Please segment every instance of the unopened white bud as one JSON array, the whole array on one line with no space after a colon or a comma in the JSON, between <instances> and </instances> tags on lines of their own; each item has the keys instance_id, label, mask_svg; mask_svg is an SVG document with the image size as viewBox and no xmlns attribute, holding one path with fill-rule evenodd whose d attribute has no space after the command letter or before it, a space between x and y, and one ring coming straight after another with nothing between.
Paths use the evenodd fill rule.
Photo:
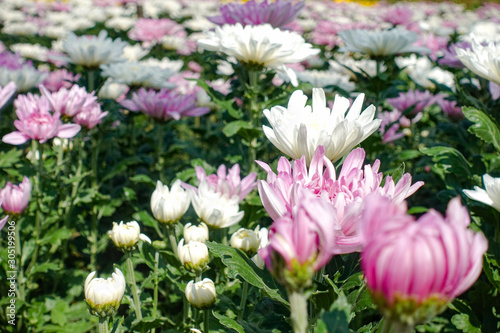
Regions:
<instances>
[{"instance_id":1,"label":"unopened white bud","mask_svg":"<svg viewBox=\"0 0 500 333\"><path fill-rule=\"evenodd\" d=\"M190 304L194 306L199 309L208 309L213 307L215 303L216 299L216 292L215 287L213 281L208 278L206 278L201 281L195 283L192 279L186 286L185 293L186 297Z\"/></svg>"},{"instance_id":2,"label":"unopened white bud","mask_svg":"<svg viewBox=\"0 0 500 333\"><path fill-rule=\"evenodd\" d=\"M184 266L188 269L192 271L201 271L206 268L209 260L209 254L207 246L203 243L195 241L192 241L184 245L184 239L181 239L178 245L177 252L179 259Z\"/></svg>"},{"instance_id":3,"label":"unopened white bud","mask_svg":"<svg viewBox=\"0 0 500 333\"><path fill-rule=\"evenodd\" d=\"M178 178L173 184L169 190L168 186L164 185L159 181L157 182L157 186L151 197L151 209L154 217L160 222L166 224L171 224L175 223L181 219L188 209L190 204L190 199L188 194L181 186L181 182Z\"/></svg>"},{"instance_id":4,"label":"unopened white bud","mask_svg":"<svg viewBox=\"0 0 500 333\"><path fill-rule=\"evenodd\" d=\"M199 226L192 225L191 223L187 223L184 227L183 232L184 238L187 243L194 241L205 243L209 238L209 233L207 225L205 223L201 222Z\"/></svg>"},{"instance_id":5,"label":"unopened white bud","mask_svg":"<svg viewBox=\"0 0 500 333\"><path fill-rule=\"evenodd\" d=\"M132 249L137 243L140 239L149 243L152 241L145 235L140 233L140 226L136 221L132 221L125 224L124 225L123 221L118 224L115 222L113 222L113 227L111 231L108 231L108 235L113 242L118 248L126 250Z\"/></svg>"},{"instance_id":6,"label":"unopened white bud","mask_svg":"<svg viewBox=\"0 0 500 333\"><path fill-rule=\"evenodd\" d=\"M84 286L85 300L91 313L96 316L103 317L113 316L120 304L124 294L126 282L123 273L116 267L115 271L110 278L106 279L100 278L95 278L96 272L90 273L86 279Z\"/></svg>"},{"instance_id":7,"label":"unopened white bud","mask_svg":"<svg viewBox=\"0 0 500 333\"><path fill-rule=\"evenodd\" d=\"M251 258L258 250L260 241L259 242L258 234L254 231L249 229L241 228L231 236L230 243L232 247L237 248L248 254Z\"/></svg>"}]
</instances>

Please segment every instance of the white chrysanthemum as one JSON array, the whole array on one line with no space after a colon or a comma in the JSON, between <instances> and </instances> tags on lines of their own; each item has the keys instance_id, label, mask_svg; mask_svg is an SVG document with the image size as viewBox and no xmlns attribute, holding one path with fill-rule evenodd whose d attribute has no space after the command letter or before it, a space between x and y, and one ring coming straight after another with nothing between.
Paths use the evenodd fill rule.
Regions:
<instances>
[{"instance_id":1,"label":"white chrysanthemum","mask_svg":"<svg viewBox=\"0 0 500 333\"><path fill-rule=\"evenodd\" d=\"M162 223L169 224L177 222L185 214L189 207L190 203L189 194L181 186L181 180L177 180L172 185L170 191L167 185L164 185L158 180L156 188L151 197L151 209L155 218Z\"/></svg>"},{"instance_id":2,"label":"white chrysanthemum","mask_svg":"<svg viewBox=\"0 0 500 333\"><path fill-rule=\"evenodd\" d=\"M126 59L122 57L124 47L129 44L118 39L113 40L107 36L107 32L103 30L96 36L77 36L73 33L68 34L67 38L63 43L63 48L67 56L66 60L71 63L88 67L98 67L104 64L108 64L125 61Z\"/></svg>"},{"instance_id":3,"label":"white chrysanthemum","mask_svg":"<svg viewBox=\"0 0 500 333\"><path fill-rule=\"evenodd\" d=\"M17 85L16 91L21 93L29 91L32 88L43 81L47 76L47 72L38 71L38 70L32 67L27 65L23 65L21 69L15 70L10 70L6 68L2 68L0 71L0 86L4 86L12 81Z\"/></svg>"},{"instance_id":4,"label":"white chrysanthemum","mask_svg":"<svg viewBox=\"0 0 500 333\"><path fill-rule=\"evenodd\" d=\"M141 61L140 63L144 65L158 67L162 69L168 69L174 72L179 72L182 68L184 66L184 62L181 60L171 60L165 57L161 59L151 57Z\"/></svg>"},{"instance_id":5,"label":"white chrysanthemum","mask_svg":"<svg viewBox=\"0 0 500 333\"><path fill-rule=\"evenodd\" d=\"M456 90L454 76L451 72L442 69L436 66L426 57L419 57L413 54L408 57L396 57L395 61L399 68L406 72L413 81L423 87L429 89L434 89L435 85L432 81L448 86L452 90Z\"/></svg>"},{"instance_id":6,"label":"white chrysanthemum","mask_svg":"<svg viewBox=\"0 0 500 333\"><path fill-rule=\"evenodd\" d=\"M193 223L188 223L184 226L183 230L184 240L185 238L187 243L188 242L195 241L205 243L209 238L209 231L207 226L205 223L201 222L198 226L194 225L191 224Z\"/></svg>"},{"instance_id":7,"label":"white chrysanthemum","mask_svg":"<svg viewBox=\"0 0 500 333\"><path fill-rule=\"evenodd\" d=\"M136 19L131 17L125 17L117 16L112 18L111 18L105 22L105 26L110 29L113 29L119 31L125 31L133 27L136 21Z\"/></svg>"},{"instance_id":8,"label":"white chrysanthemum","mask_svg":"<svg viewBox=\"0 0 500 333\"><path fill-rule=\"evenodd\" d=\"M251 256L255 255L255 254L259 248L260 241L258 235L258 229L256 233L256 231L249 229L241 228L233 234L230 239L230 245L235 248L239 249Z\"/></svg>"},{"instance_id":9,"label":"white chrysanthemum","mask_svg":"<svg viewBox=\"0 0 500 333\"><path fill-rule=\"evenodd\" d=\"M313 89L312 106L306 106L307 98L300 89L291 95L287 108L279 106L264 110L264 114L272 127L263 126L264 133L267 137L280 151L294 159L299 159L304 155L309 164L317 147L321 145L325 148L325 156L335 162L379 128L381 119L374 119L375 108L372 104L361 113L364 94L360 94L349 109L350 104L349 99L336 95L332 111L326 105L326 99L323 89Z\"/></svg>"},{"instance_id":10,"label":"white chrysanthemum","mask_svg":"<svg viewBox=\"0 0 500 333\"><path fill-rule=\"evenodd\" d=\"M372 77L376 76L377 72L377 63L375 60L367 59L363 59L355 60L350 56L346 54L335 54L334 60L330 60L329 63L330 66L333 70L343 74L350 75L354 79L356 79L356 76L354 72L364 74ZM385 72L388 68L383 64L379 64L379 72Z\"/></svg>"},{"instance_id":11,"label":"white chrysanthemum","mask_svg":"<svg viewBox=\"0 0 500 333\"><path fill-rule=\"evenodd\" d=\"M372 56L388 56L403 53L429 53L428 49L424 47L412 46L419 38L418 34L404 29L397 29L377 31L358 29L360 30L345 30L338 33L345 43L345 47L341 48L340 51L358 52L371 55Z\"/></svg>"},{"instance_id":12,"label":"white chrysanthemum","mask_svg":"<svg viewBox=\"0 0 500 333\"><path fill-rule=\"evenodd\" d=\"M237 223L244 217L244 212L239 210L239 197L236 195L231 198L218 192L215 192L211 186L207 181L202 181L199 186L196 194L191 188L190 192L192 205L201 221L210 227L216 229L228 227Z\"/></svg>"},{"instance_id":13,"label":"white chrysanthemum","mask_svg":"<svg viewBox=\"0 0 500 333\"><path fill-rule=\"evenodd\" d=\"M85 281L84 287L85 299L91 313L100 317L106 317L111 316L115 313L119 306L123 297L126 285L123 273L116 267L115 271L110 278L106 279L100 278L95 278L96 273L95 271L89 274Z\"/></svg>"},{"instance_id":14,"label":"white chrysanthemum","mask_svg":"<svg viewBox=\"0 0 500 333\"><path fill-rule=\"evenodd\" d=\"M186 244L184 244L184 239L181 239L178 245L177 250L177 255L180 261L186 269L193 271L203 271L207 266L209 259L209 253L208 248L204 243L197 241L190 241Z\"/></svg>"},{"instance_id":15,"label":"white chrysanthemum","mask_svg":"<svg viewBox=\"0 0 500 333\"><path fill-rule=\"evenodd\" d=\"M216 292L214 282L208 278L206 278L201 281L195 283L193 280L188 283L186 287L185 292L186 297L190 304L194 306L199 309L208 309L213 307L215 303L216 299Z\"/></svg>"},{"instance_id":16,"label":"white chrysanthemum","mask_svg":"<svg viewBox=\"0 0 500 333\"><path fill-rule=\"evenodd\" d=\"M143 47L139 44L134 44L136 45L128 45L124 47L122 57L126 58L129 61L138 61L145 56L150 52L150 50Z\"/></svg>"},{"instance_id":17,"label":"white chrysanthemum","mask_svg":"<svg viewBox=\"0 0 500 333\"><path fill-rule=\"evenodd\" d=\"M254 26L250 24L244 27L238 23L234 25L224 25L221 27L216 27L214 31L210 31L206 32L207 38L198 40L198 45L206 50L222 52L239 60L241 63L256 66L268 67L289 76L293 84L297 84L296 76L284 65L303 61L319 53L320 49L314 49L311 44L305 42L304 38L295 32L287 31L283 31L268 24Z\"/></svg>"},{"instance_id":18,"label":"white chrysanthemum","mask_svg":"<svg viewBox=\"0 0 500 333\"><path fill-rule=\"evenodd\" d=\"M139 240L139 239L146 242L151 243L151 240L145 235L140 233L140 226L136 221L132 221L125 224L122 221L118 224L114 221L112 230L108 231L108 235L115 245L116 246L121 249L128 250L133 249Z\"/></svg>"},{"instance_id":19,"label":"white chrysanthemum","mask_svg":"<svg viewBox=\"0 0 500 333\"><path fill-rule=\"evenodd\" d=\"M46 47L42 46L39 44L21 43L10 45L10 49L14 52L19 54L23 57L32 59L44 62L47 61L47 54L50 50Z\"/></svg>"},{"instance_id":20,"label":"white chrysanthemum","mask_svg":"<svg viewBox=\"0 0 500 333\"><path fill-rule=\"evenodd\" d=\"M104 77L110 77L116 82L125 84L129 86L157 88L172 88L176 85L166 81L176 73L169 69L164 69L154 66L149 66L139 62L131 61L132 62L117 63L101 66L102 71L101 75Z\"/></svg>"},{"instance_id":21,"label":"white chrysanthemum","mask_svg":"<svg viewBox=\"0 0 500 333\"><path fill-rule=\"evenodd\" d=\"M466 67L476 74L499 85L500 83L500 42L489 42L487 46L481 45L473 36L471 49L466 49L456 48L457 56Z\"/></svg>"},{"instance_id":22,"label":"white chrysanthemum","mask_svg":"<svg viewBox=\"0 0 500 333\"><path fill-rule=\"evenodd\" d=\"M32 36L37 34L40 29L40 27L34 23L25 21L26 22L13 22L6 25L1 29L4 34L22 36Z\"/></svg>"},{"instance_id":23,"label":"white chrysanthemum","mask_svg":"<svg viewBox=\"0 0 500 333\"><path fill-rule=\"evenodd\" d=\"M483 189L477 186L474 187L474 190L463 190L464 194L465 194L470 198L477 201L481 202L494 208L500 212L500 178L494 178L487 174L483 174L483 181L485 189Z\"/></svg>"}]
</instances>

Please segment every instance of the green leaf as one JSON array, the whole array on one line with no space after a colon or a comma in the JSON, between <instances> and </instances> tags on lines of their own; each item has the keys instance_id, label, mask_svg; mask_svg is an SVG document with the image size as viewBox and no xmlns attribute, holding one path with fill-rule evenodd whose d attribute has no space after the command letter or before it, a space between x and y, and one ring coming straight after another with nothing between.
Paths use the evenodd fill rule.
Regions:
<instances>
[{"instance_id":1,"label":"green leaf","mask_svg":"<svg viewBox=\"0 0 500 333\"><path fill-rule=\"evenodd\" d=\"M66 302L64 301L59 301L54 307L51 311L51 319L52 323L62 326L66 324L67 321L66 312L68 310L68 306Z\"/></svg>"},{"instance_id":2,"label":"green leaf","mask_svg":"<svg viewBox=\"0 0 500 333\"><path fill-rule=\"evenodd\" d=\"M471 333L480 333L481 329L472 325L468 314L455 314L451 319L452 324L458 329L462 331L462 332Z\"/></svg>"},{"instance_id":3,"label":"green leaf","mask_svg":"<svg viewBox=\"0 0 500 333\"><path fill-rule=\"evenodd\" d=\"M0 168L8 168L12 166L19 161L20 158L23 152L22 150L14 148L7 152L0 152Z\"/></svg>"},{"instance_id":4,"label":"green leaf","mask_svg":"<svg viewBox=\"0 0 500 333\"><path fill-rule=\"evenodd\" d=\"M289 303L281 296L278 288L269 287L275 285L274 281L268 272L261 270L241 251L226 245L220 244L213 242L206 242L211 254L220 258L225 266L228 268L228 276L234 279L239 275L250 284L260 289L264 293L272 299L280 302L288 306Z\"/></svg>"},{"instance_id":5,"label":"green leaf","mask_svg":"<svg viewBox=\"0 0 500 333\"><path fill-rule=\"evenodd\" d=\"M211 98L213 103L214 103L223 109L228 111L231 116L236 119L240 119L243 117L243 113L241 110L235 109L233 105L235 101L231 100L224 100L225 96L220 93L216 91L211 87L202 79L196 80L198 86L202 87L207 93Z\"/></svg>"},{"instance_id":6,"label":"green leaf","mask_svg":"<svg viewBox=\"0 0 500 333\"><path fill-rule=\"evenodd\" d=\"M476 109L471 107L463 107L462 111L465 117L470 121L474 123L468 130L479 138L488 143L493 144L496 150L500 153L500 130L499 126L494 119L482 111Z\"/></svg>"},{"instance_id":7,"label":"green leaf","mask_svg":"<svg viewBox=\"0 0 500 333\"><path fill-rule=\"evenodd\" d=\"M160 327L164 326L167 321L171 324L176 324L172 322L172 321L165 317L161 318L146 317L141 320L133 325L132 329L135 330L139 331L144 332L150 331L151 329Z\"/></svg>"},{"instance_id":8,"label":"green leaf","mask_svg":"<svg viewBox=\"0 0 500 333\"><path fill-rule=\"evenodd\" d=\"M500 270L500 266L495 258L495 257L490 254L486 253L483 268L483 270L491 284L494 286L497 291L500 291L500 276L499 272Z\"/></svg>"},{"instance_id":9,"label":"green leaf","mask_svg":"<svg viewBox=\"0 0 500 333\"><path fill-rule=\"evenodd\" d=\"M212 311L212 313L219 321L222 325L228 328L233 329L239 333L245 333L243 326L242 326L233 319L218 313L214 311Z\"/></svg>"},{"instance_id":10,"label":"green leaf","mask_svg":"<svg viewBox=\"0 0 500 333\"><path fill-rule=\"evenodd\" d=\"M253 128L251 124L245 121L241 120L236 120L238 121L233 121L227 124L222 130L224 134L228 137L230 137L234 135L241 129L249 129Z\"/></svg>"},{"instance_id":11,"label":"green leaf","mask_svg":"<svg viewBox=\"0 0 500 333\"><path fill-rule=\"evenodd\" d=\"M59 264L48 262L46 263L44 263L35 265L33 269L30 273L30 275L32 275L36 273L46 273L50 270L59 270L60 268Z\"/></svg>"},{"instance_id":12,"label":"green leaf","mask_svg":"<svg viewBox=\"0 0 500 333\"><path fill-rule=\"evenodd\" d=\"M318 322L318 327L315 331L315 333L347 333L351 332L349 328L349 319L351 316L351 312L352 308L344 294L340 292L340 294L336 301L332 305L330 311L322 314L321 318Z\"/></svg>"},{"instance_id":13,"label":"green leaf","mask_svg":"<svg viewBox=\"0 0 500 333\"><path fill-rule=\"evenodd\" d=\"M154 186L156 185L156 182L151 179L148 175L144 174L138 174L131 177L130 178L131 181L135 183L145 183Z\"/></svg>"},{"instance_id":14,"label":"green leaf","mask_svg":"<svg viewBox=\"0 0 500 333\"><path fill-rule=\"evenodd\" d=\"M432 157L433 162L435 162L437 167L438 167L446 173L452 173L456 175L466 176L469 177L470 175L470 170L471 166L462 154L461 152L454 148L443 146L435 146L437 147L425 148L420 148L420 151L425 154Z\"/></svg>"}]
</instances>

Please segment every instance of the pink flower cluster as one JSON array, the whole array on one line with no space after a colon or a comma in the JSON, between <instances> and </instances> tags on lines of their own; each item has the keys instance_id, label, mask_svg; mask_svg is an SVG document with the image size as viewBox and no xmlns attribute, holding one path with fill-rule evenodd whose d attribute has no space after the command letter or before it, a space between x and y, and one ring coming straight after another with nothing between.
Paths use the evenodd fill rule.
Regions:
<instances>
[{"instance_id":1,"label":"pink flower cluster","mask_svg":"<svg viewBox=\"0 0 500 333\"><path fill-rule=\"evenodd\" d=\"M43 143L54 137L66 138L70 138L76 135L81 129L80 125L74 124L63 124L60 118L61 114L57 112L54 113L50 112L50 107L48 99L44 96L34 95L30 93L26 95L19 95L14 102L18 119L13 122L17 130L6 135L2 139L3 142L15 145L19 145L24 143L30 139L37 140L41 143Z\"/></svg>"},{"instance_id":2,"label":"pink flower cluster","mask_svg":"<svg viewBox=\"0 0 500 333\"><path fill-rule=\"evenodd\" d=\"M286 158L282 157L278 163L277 174L273 172L269 166L262 162L257 162L267 173L267 181L258 180L258 189L263 204L270 217L275 221L288 214L293 214L294 207L299 204L296 191L300 188L304 188L331 205L336 216L335 225L331 226L330 232L337 232L335 254L342 254L363 250L359 234L359 223L365 199L371 193L378 193L397 202L401 202L424 184L420 181L411 185L412 179L410 174L404 174L396 184L390 176L386 177L384 186L381 186L383 174L378 172L381 163L377 159L373 165L364 165L365 153L363 149L359 148L352 151L345 160L337 178L333 163L324 156L324 148L320 145L315 152L308 168L304 157L294 162L293 166Z\"/></svg>"},{"instance_id":3,"label":"pink flower cluster","mask_svg":"<svg viewBox=\"0 0 500 333\"><path fill-rule=\"evenodd\" d=\"M28 177L24 176L22 183L18 185L14 185L8 181L3 189L0 189L0 196L1 206L4 211L9 214L20 215L27 207L30 199L32 187L31 183Z\"/></svg>"},{"instance_id":4,"label":"pink flower cluster","mask_svg":"<svg viewBox=\"0 0 500 333\"><path fill-rule=\"evenodd\" d=\"M459 197L449 201L446 217L431 209L417 220L406 213L406 206L373 194L366 202L360 225L364 248L361 257L361 263L368 286L374 294L375 298L382 297L387 307L392 308L400 302L413 301L418 305L436 297L438 301L449 302L472 286L482 270L482 258L488 247L487 241L483 234L469 229L470 219L467 209L461 205Z\"/></svg>"},{"instance_id":5,"label":"pink flower cluster","mask_svg":"<svg viewBox=\"0 0 500 333\"><path fill-rule=\"evenodd\" d=\"M172 36L186 38L187 34L183 26L172 20L165 18L158 19L146 18L137 20L133 28L128 33L128 37L133 40L144 42L144 46L147 47L156 43L161 43L162 38L165 36Z\"/></svg>"}]
</instances>

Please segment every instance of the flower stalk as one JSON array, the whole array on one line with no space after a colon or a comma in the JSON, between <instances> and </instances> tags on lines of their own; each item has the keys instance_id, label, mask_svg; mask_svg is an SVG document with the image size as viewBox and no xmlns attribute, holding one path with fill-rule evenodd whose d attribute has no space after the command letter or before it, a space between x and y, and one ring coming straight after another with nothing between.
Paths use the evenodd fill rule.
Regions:
<instances>
[{"instance_id":1,"label":"flower stalk","mask_svg":"<svg viewBox=\"0 0 500 333\"><path fill-rule=\"evenodd\" d=\"M209 333L209 326L210 312L211 310L209 309L207 309L202 312L204 312L204 316L203 325L204 331L205 333Z\"/></svg>"},{"instance_id":2,"label":"flower stalk","mask_svg":"<svg viewBox=\"0 0 500 333\"><path fill-rule=\"evenodd\" d=\"M307 333L308 323L307 298L303 291L297 290L288 290L288 297L290 305L291 317L294 333Z\"/></svg>"},{"instance_id":3,"label":"flower stalk","mask_svg":"<svg viewBox=\"0 0 500 333\"><path fill-rule=\"evenodd\" d=\"M132 260L132 252L127 250L126 254L126 258L128 270L127 269L128 277L127 281L128 281L131 288L134 304L134 308L136 315L136 319L141 320L142 320L141 305L138 288L137 288Z\"/></svg>"},{"instance_id":4,"label":"flower stalk","mask_svg":"<svg viewBox=\"0 0 500 333\"><path fill-rule=\"evenodd\" d=\"M413 326L406 323L401 322L397 320L387 319L389 318L384 318L381 333L409 333L413 332Z\"/></svg>"},{"instance_id":5,"label":"flower stalk","mask_svg":"<svg viewBox=\"0 0 500 333\"><path fill-rule=\"evenodd\" d=\"M108 333L109 331L108 317L99 317L99 333Z\"/></svg>"},{"instance_id":6,"label":"flower stalk","mask_svg":"<svg viewBox=\"0 0 500 333\"><path fill-rule=\"evenodd\" d=\"M249 285L247 281L243 281L242 286L242 290L240 304L240 310L238 316L238 320L241 320L243 317L245 310L246 302L248 297L248 293Z\"/></svg>"}]
</instances>

